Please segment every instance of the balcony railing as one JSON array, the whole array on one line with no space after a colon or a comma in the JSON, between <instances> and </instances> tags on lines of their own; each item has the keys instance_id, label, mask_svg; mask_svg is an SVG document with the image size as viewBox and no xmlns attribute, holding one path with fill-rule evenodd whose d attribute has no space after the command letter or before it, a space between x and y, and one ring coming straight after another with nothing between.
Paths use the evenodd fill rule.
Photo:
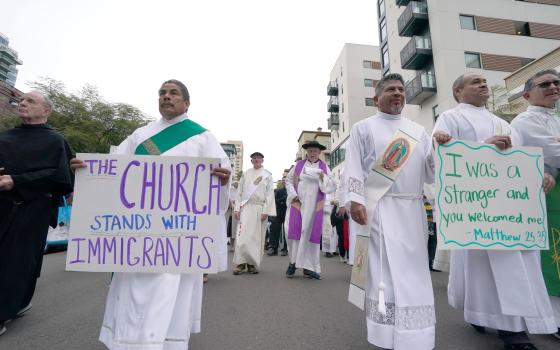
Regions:
<instances>
[{"instance_id":1,"label":"balcony railing","mask_svg":"<svg viewBox=\"0 0 560 350\"><path fill-rule=\"evenodd\" d=\"M400 36L405 36L410 37L421 32L428 24L428 8L426 2L410 1L401 15L398 20L398 28Z\"/></svg>"},{"instance_id":2,"label":"balcony railing","mask_svg":"<svg viewBox=\"0 0 560 350\"><path fill-rule=\"evenodd\" d=\"M422 72L413 79L405 84L405 91L406 99L407 103L411 104L418 105L422 104L426 99L434 95L437 91L435 77L435 75L430 73Z\"/></svg>"},{"instance_id":3,"label":"balcony railing","mask_svg":"<svg viewBox=\"0 0 560 350\"><path fill-rule=\"evenodd\" d=\"M399 6L404 6L409 5L407 4L411 1L409 0L396 0L396 5Z\"/></svg>"},{"instance_id":4,"label":"balcony railing","mask_svg":"<svg viewBox=\"0 0 560 350\"><path fill-rule=\"evenodd\" d=\"M327 87L327 95L332 96L338 96L338 83L335 81L330 81Z\"/></svg>"},{"instance_id":5,"label":"balcony railing","mask_svg":"<svg viewBox=\"0 0 560 350\"><path fill-rule=\"evenodd\" d=\"M432 52L431 41L429 37L419 36L413 36L400 53L401 63L401 67L405 69L422 70L431 61L432 57Z\"/></svg>"},{"instance_id":6,"label":"balcony railing","mask_svg":"<svg viewBox=\"0 0 560 350\"><path fill-rule=\"evenodd\" d=\"M338 97L332 95L328 103L327 108L328 112L334 113L338 113L339 111L339 106Z\"/></svg>"},{"instance_id":7,"label":"balcony railing","mask_svg":"<svg viewBox=\"0 0 560 350\"><path fill-rule=\"evenodd\" d=\"M328 119L328 129L331 130L338 130L339 128L339 117L338 113L332 113Z\"/></svg>"}]
</instances>

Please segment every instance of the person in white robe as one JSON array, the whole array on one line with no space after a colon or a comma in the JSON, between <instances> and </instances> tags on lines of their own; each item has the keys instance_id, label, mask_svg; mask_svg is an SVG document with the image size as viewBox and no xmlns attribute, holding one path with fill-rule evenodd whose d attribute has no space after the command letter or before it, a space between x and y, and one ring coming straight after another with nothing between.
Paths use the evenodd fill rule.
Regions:
<instances>
[{"instance_id":1,"label":"person in white robe","mask_svg":"<svg viewBox=\"0 0 560 350\"><path fill-rule=\"evenodd\" d=\"M506 349L536 349L525 333L542 334L557 332L540 267L540 255L538 251L470 250L452 250L450 256L450 272L448 288L448 298L450 306L464 311L464 320L472 325L476 331L483 333L486 327L497 329ZM438 119L434 128L434 136L448 135L453 139L490 143L503 150L519 143L519 137L506 121L490 113L485 106L490 94L485 77L475 73L467 73L457 78L453 85L453 94L459 105L443 113Z\"/></svg>"},{"instance_id":2,"label":"person in white robe","mask_svg":"<svg viewBox=\"0 0 560 350\"><path fill-rule=\"evenodd\" d=\"M167 273L115 273L112 279L107 299L104 317L99 339L109 350L187 350L191 333L200 333L202 298L202 273L185 274ZM208 131L203 131L175 145L160 155L165 156L211 157L221 159L221 167L213 169L212 174L219 178L220 186L220 204L222 221L218 239L219 247L219 270L227 269L227 258L225 212L228 206L229 180L231 172L229 159L215 136ZM134 154L138 146L164 130L188 119L187 112L190 102L188 90L184 84L176 80L167 80L159 90L159 107L162 118L136 130L118 146L116 154ZM80 159L73 159L70 166L74 169L86 167Z\"/></svg>"},{"instance_id":3,"label":"person in white robe","mask_svg":"<svg viewBox=\"0 0 560 350\"><path fill-rule=\"evenodd\" d=\"M285 223L290 261L286 274L288 278L293 277L297 268L302 268L304 276L314 279L321 279L320 254L320 247L323 219L323 208L326 194L334 192L336 188L336 184L328 166L320 158L321 151L327 148L314 140L306 143L302 146L306 151L307 158L296 163L287 175L285 183L288 196L286 203L288 204Z\"/></svg>"},{"instance_id":4,"label":"person in white robe","mask_svg":"<svg viewBox=\"0 0 560 350\"><path fill-rule=\"evenodd\" d=\"M230 219L231 221L229 225L228 239L229 251L234 253L235 249L235 239L237 232L238 225L238 221L235 217L234 213L235 205L238 194L237 186L238 188L238 183L232 183L232 186L230 187L230 191L229 195L230 201L229 209L230 213Z\"/></svg>"},{"instance_id":5,"label":"person in white robe","mask_svg":"<svg viewBox=\"0 0 560 350\"><path fill-rule=\"evenodd\" d=\"M425 182L433 182L434 175L431 139L423 128L400 114L404 104L404 83L400 74L388 74L376 85L374 101L379 110L377 114L355 124L351 129L344 173L344 181L347 188L345 199L356 225L365 225L369 231L368 264L365 304L368 342L382 348L402 350L429 350L435 347L435 315L433 291L428 266L427 239L427 222L422 197L422 190ZM384 152L397 130L412 127L421 131L416 147L394 182L373 209L365 207L366 202L367 178L376 161L384 156ZM370 218L365 210L375 210ZM378 291L383 288L384 298Z\"/></svg>"},{"instance_id":6,"label":"person in white robe","mask_svg":"<svg viewBox=\"0 0 560 350\"><path fill-rule=\"evenodd\" d=\"M269 216L276 216L276 208L274 196L274 185L272 174L263 167L264 155L259 152L253 152L250 157L253 167L244 172L240 180L239 185L238 197L235 202L234 217L239 221L235 245L235 250L233 262L236 266L233 271L233 275L238 275L244 272L248 272L252 274L258 273L264 253L263 249L264 245L267 226Z\"/></svg>"},{"instance_id":7,"label":"person in white robe","mask_svg":"<svg viewBox=\"0 0 560 350\"><path fill-rule=\"evenodd\" d=\"M558 176L558 169L560 169L560 119L556 108L560 97L560 74L555 70L545 70L535 74L525 83L523 97L530 103L527 111L517 116L512 122L511 126L521 137L523 146L542 147L546 171L553 176ZM545 275L545 281L550 297L558 330L555 336L560 340L560 275L557 271L560 262L556 261L555 266L549 262L559 255L559 245L554 246L556 240L549 240L551 253L541 252L543 268ZM556 188L547 196L548 222L556 227L560 221L560 212L559 202L560 188ZM545 273L544 264L550 269Z\"/></svg>"},{"instance_id":8,"label":"person in white robe","mask_svg":"<svg viewBox=\"0 0 560 350\"><path fill-rule=\"evenodd\" d=\"M334 192L326 195L325 205L323 209L323 231L321 249L327 258L331 258L336 251L338 243L338 238L336 230L332 225L330 220L335 201L334 200Z\"/></svg>"}]
</instances>

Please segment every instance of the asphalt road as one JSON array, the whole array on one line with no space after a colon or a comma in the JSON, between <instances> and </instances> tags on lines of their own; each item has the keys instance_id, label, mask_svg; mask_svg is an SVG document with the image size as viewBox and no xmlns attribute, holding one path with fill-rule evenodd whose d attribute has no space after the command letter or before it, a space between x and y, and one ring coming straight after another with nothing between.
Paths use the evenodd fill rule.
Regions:
<instances>
[{"instance_id":1,"label":"asphalt road","mask_svg":"<svg viewBox=\"0 0 560 350\"><path fill-rule=\"evenodd\" d=\"M242 350L255 349L278 350L347 350L378 349L366 341L365 317L364 313L346 301L347 296L350 267L339 262L337 258L322 258L323 280L317 281L301 277L301 270L296 278L286 280L284 273L287 266L287 257L266 257L260 274L233 276L231 272L212 275L204 290L202 333L191 336L190 350ZM46 255L42 275L39 281L31 310L26 316L9 324L7 333L0 337L0 350L89 350L104 349L103 345L97 341L102 319L110 275L106 273L81 273L64 271L65 252ZM469 350L499 350L504 348L494 332L483 335L477 334L463 321L462 313L448 306L446 295L447 273L432 273L436 302L437 321L436 332L436 349ZM535 344L541 350L560 350L560 342L549 336L531 336Z\"/></svg>"}]
</instances>

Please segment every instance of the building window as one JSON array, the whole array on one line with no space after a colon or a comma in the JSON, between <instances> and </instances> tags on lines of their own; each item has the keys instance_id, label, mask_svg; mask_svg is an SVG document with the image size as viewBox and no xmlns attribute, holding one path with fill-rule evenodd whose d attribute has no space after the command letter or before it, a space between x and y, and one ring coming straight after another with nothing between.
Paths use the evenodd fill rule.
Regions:
<instances>
[{"instance_id":1,"label":"building window","mask_svg":"<svg viewBox=\"0 0 560 350\"><path fill-rule=\"evenodd\" d=\"M389 45L385 44L382 49L382 65L384 69L389 66L389 61L388 46Z\"/></svg>"},{"instance_id":2,"label":"building window","mask_svg":"<svg viewBox=\"0 0 560 350\"><path fill-rule=\"evenodd\" d=\"M383 0L379 0L378 5L378 9L379 17L381 18L385 13L385 1Z\"/></svg>"},{"instance_id":3,"label":"building window","mask_svg":"<svg viewBox=\"0 0 560 350\"><path fill-rule=\"evenodd\" d=\"M466 67L473 68L482 68L481 62L480 55L479 53L467 52L465 52L465 61Z\"/></svg>"},{"instance_id":4,"label":"building window","mask_svg":"<svg viewBox=\"0 0 560 350\"><path fill-rule=\"evenodd\" d=\"M386 22L385 18L383 18L380 23L380 42L383 43L387 38L387 31Z\"/></svg>"},{"instance_id":5,"label":"building window","mask_svg":"<svg viewBox=\"0 0 560 350\"><path fill-rule=\"evenodd\" d=\"M437 121L437 120L439 116L439 107L437 104L432 107L432 112L434 120L434 122Z\"/></svg>"},{"instance_id":6,"label":"building window","mask_svg":"<svg viewBox=\"0 0 560 350\"><path fill-rule=\"evenodd\" d=\"M341 87L341 95L344 93L343 86L342 84Z\"/></svg>"},{"instance_id":7,"label":"building window","mask_svg":"<svg viewBox=\"0 0 560 350\"><path fill-rule=\"evenodd\" d=\"M345 124L343 120L342 125L342 130L344 133L345 129Z\"/></svg>"},{"instance_id":8,"label":"building window","mask_svg":"<svg viewBox=\"0 0 560 350\"><path fill-rule=\"evenodd\" d=\"M530 36L530 30L529 23L527 22L523 22L515 21L514 23L516 36L517 35L524 36Z\"/></svg>"},{"instance_id":9,"label":"building window","mask_svg":"<svg viewBox=\"0 0 560 350\"><path fill-rule=\"evenodd\" d=\"M363 67L366 68L373 69L373 62L368 60L364 60L363 63Z\"/></svg>"},{"instance_id":10,"label":"building window","mask_svg":"<svg viewBox=\"0 0 560 350\"><path fill-rule=\"evenodd\" d=\"M344 113L344 103L342 103L341 106L341 113Z\"/></svg>"},{"instance_id":11,"label":"building window","mask_svg":"<svg viewBox=\"0 0 560 350\"><path fill-rule=\"evenodd\" d=\"M460 24L462 29L475 30L476 30L475 21L474 16L464 15L460 15Z\"/></svg>"},{"instance_id":12,"label":"building window","mask_svg":"<svg viewBox=\"0 0 560 350\"><path fill-rule=\"evenodd\" d=\"M365 98L365 105L368 106L374 106L374 102L373 98Z\"/></svg>"},{"instance_id":13,"label":"building window","mask_svg":"<svg viewBox=\"0 0 560 350\"><path fill-rule=\"evenodd\" d=\"M364 86L367 87L374 87L374 80L372 79L364 79Z\"/></svg>"}]
</instances>

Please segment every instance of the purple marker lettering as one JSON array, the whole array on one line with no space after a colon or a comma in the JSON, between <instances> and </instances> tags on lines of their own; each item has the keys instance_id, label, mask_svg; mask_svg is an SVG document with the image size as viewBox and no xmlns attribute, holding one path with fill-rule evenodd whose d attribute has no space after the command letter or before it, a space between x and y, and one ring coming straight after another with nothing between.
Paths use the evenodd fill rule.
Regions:
<instances>
[{"instance_id":1,"label":"purple marker lettering","mask_svg":"<svg viewBox=\"0 0 560 350\"><path fill-rule=\"evenodd\" d=\"M92 263L91 262L92 254L94 258L96 255L97 257L97 264L101 264L101 260L100 237L97 237L94 244L93 245L91 239L88 239L88 264Z\"/></svg>"},{"instance_id":2,"label":"purple marker lettering","mask_svg":"<svg viewBox=\"0 0 560 350\"><path fill-rule=\"evenodd\" d=\"M188 163L184 162L182 163L176 164L176 180L177 180L176 184L175 199L174 212L178 212L179 196L181 193L185 204L185 208L186 212L190 212L190 207L188 198L185 190L183 186L184 181L186 180L189 172L189 168ZM181 177L181 166L185 166L185 172L184 177Z\"/></svg>"},{"instance_id":3,"label":"purple marker lettering","mask_svg":"<svg viewBox=\"0 0 560 350\"><path fill-rule=\"evenodd\" d=\"M163 164L160 164L159 180L158 185L158 205L160 210L168 210L171 206L173 202L174 186L174 182L173 184L174 175L173 166L174 165L170 164L170 169L169 174L170 172L169 200L167 206L162 206L162 199L163 177Z\"/></svg>"},{"instance_id":4,"label":"purple marker lettering","mask_svg":"<svg viewBox=\"0 0 560 350\"><path fill-rule=\"evenodd\" d=\"M135 237L129 237L127 243L127 262L128 266L134 266L138 264L140 259L136 255L134 258L134 263L131 263L131 259L130 261L131 255L131 244L132 240L135 244L137 241Z\"/></svg>"},{"instance_id":5,"label":"purple marker lettering","mask_svg":"<svg viewBox=\"0 0 560 350\"><path fill-rule=\"evenodd\" d=\"M85 261L80 259L80 247L81 241L85 241L85 238L73 238L69 241L72 242L76 242L76 256L75 260L70 261L69 264L82 263L86 262Z\"/></svg>"},{"instance_id":6,"label":"purple marker lettering","mask_svg":"<svg viewBox=\"0 0 560 350\"><path fill-rule=\"evenodd\" d=\"M117 175L117 173L113 171L116 170L116 164L114 164L118 161L116 159L112 159L108 162L110 163L109 168L109 175Z\"/></svg>"},{"instance_id":7,"label":"purple marker lettering","mask_svg":"<svg viewBox=\"0 0 560 350\"><path fill-rule=\"evenodd\" d=\"M154 244L153 239L150 237L144 237L143 251L142 266L146 266L146 260L148 260L150 266L153 266L153 262L148 254L153 248ZM150 245L148 249L147 250L148 241Z\"/></svg>"},{"instance_id":8,"label":"purple marker lettering","mask_svg":"<svg viewBox=\"0 0 560 350\"><path fill-rule=\"evenodd\" d=\"M151 202L150 209L154 209L155 196L156 174L156 163L152 161L151 165L152 165L151 179L152 180L148 181L148 164L144 162L144 168L142 185L141 198L141 209L145 209L145 204L146 188L151 188Z\"/></svg>"},{"instance_id":9,"label":"purple marker lettering","mask_svg":"<svg viewBox=\"0 0 560 350\"><path fill-rule=\"evenodd\" d=\"M108 159L101 159L103 160L99 160L98 174L106 174L108 171Z\"/></svg>"},{"instance_id":10,"label":"purple marker lettering","mask_svg":"<svg viewBox=\"0 0 560 350\"><path fill-rule=\"evenodd\" d=\"M133 160L126 166L121 179L120 188L120 196L121 202L125 207L129 209L134 207L136 203L132 202L132 203L128 202L127 197L126 199L125 193L126 181L129 169L133 166L140 166L140 162L135 160Z\"/></svg>"},{"instance_id":11,"label":"purple marker lettering","mask_svg":"<svg viewBox=\"0 0 560 350\"><path fill-rule=\"evenodd\" d=\"M211 237L206 236L201 239L201 244L203 249L206 254L207 258L207 265L205 266L201 266L200 259L201 261L201 256L199 255L197 259L197 265L202 269L207 269L211 266L212 262L210 254L206 245L206 241L210 239L210 244L213 244L214 242L213 238Z\"/></svg>"},{"instance_id":12,"label":"purple marker lettering","mask_svg":"<svg viewBox=\"0 0 560 350\"><path fill-rule=\"evenodd\" d=\"M107 237L103 237L103 253L102 264L105 265L106 261L106 257L108 253L113 253L113 264L117 265L116 264L116 256L117 258L116 249L116 238L114 237L109 238Z\"/></svg>"},{"instance_id":13,"label":"purple marker lettering","mask_svg":"<svg viewBox=\"0 0 560 350\"><path fill-rule=\"evenodd\" d=\"M89 167L89 173L92 174L93 174L93 172L94 164L98 162L99 161L94 159L92 160L84 160L84 163L88 163L89 164L88 169Z\"/></svg>"},{"instance_id":14,"label":"purple marker lettering","mask_svg":"<svg viewBox=\"0 0 560 350\"><path fill-rule=\"evenodd\" d=\"M166 249L167 247L166 260L166 265L170 264L169 263L169 257L172 256L173 261L176 267L179 266L181 258L180 256L181 254L181 237L179 236L177 237L176 238L176 246L171 242L171 238L167 239L166 244L167 242ZM177 251L177 254L175 254L175 247L176 247Z\"/></svg>"},{"instance_id":15,"label":"purple marker lettering","mask_svg":"<svg viewBox=\"0 0 560 350\"><path fill-rule=\"evenodd\" d=\"M193 188L192 203L193 213L196 214L203 214L206 212L207 206L203 204L202 210L198 210L197 207L196 203L197 199L196 192L198 187L198 183L199 171L204 171L206 167L204 164L198 164L195 169L195 174Z\"/></svg>"}]
</instances>

